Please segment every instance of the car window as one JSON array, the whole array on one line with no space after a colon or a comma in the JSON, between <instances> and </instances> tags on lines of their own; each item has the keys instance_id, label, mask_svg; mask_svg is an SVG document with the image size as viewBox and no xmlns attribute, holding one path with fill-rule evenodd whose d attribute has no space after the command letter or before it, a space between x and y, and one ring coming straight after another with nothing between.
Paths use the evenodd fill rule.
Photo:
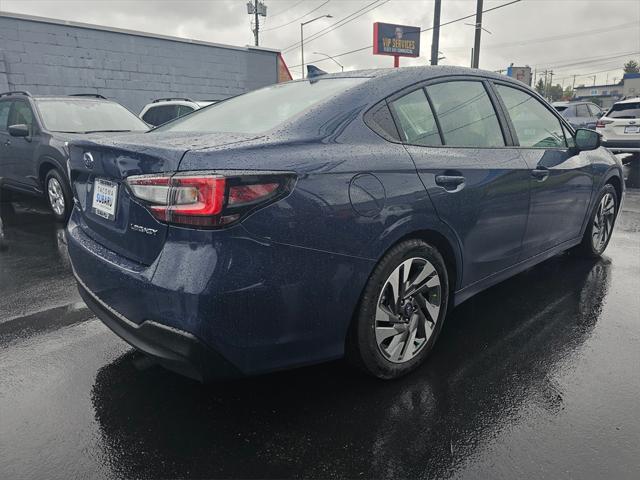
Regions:
<instances>
[{"instance_id":1,"label":"car window","mask_svg":"<svg viewBox=\"0 0 640 480\"><path fill-rule=\"evenodd\" d=\"M395 141L401 141L399 134L386 101L382 101L365 115L365 123L377 133L382 136Z\"/></svg>"},{"instance_id":2,"label":"car window","mask_svg":"<svg viewBox=\"0 0 640 480\"><path fill-rule=\"evenodd\" d=\"M179 105L178 108L178 117L185 115L194 111L194 108L191 107L186 105Z\"/></svg>"},{"instance_id":3,"label":"car window","mask_svg":"<svg viewBox=\"0 0 640 480\"><path fill-rule=\"evenodd\" d=\"M588 109L586 104L580 104L576 106L577 113L577 117L590 117L591 115L590 111Z\"/></svg>"},{"instance_id":4,"label":"car window","mask_svg":"<svg viewBox=\"0 0 640 480\"><path fill-rule=\"evenodd\" d=\"M567 108L563 113L563 115L565 118L576 117L576 110L575 105L571 105L567 107Z\"/></svg>"},{"instance_id":5,"label":"car window","mask_svg":"<svg viewBox=\"0 0 640 480\"><path fill-rule=\"evenodd\" d=\"M627 103L617 103L612 106L611 110L607 113L607 117L611 118L632 119L640 118L640 102L631 102Z\"/></svg>"},{"instance_id":6,"label":"car window","mask_svg":"<svg viewBox=\"0 0 640 480\"><path fill-rule=\"evenodd\" d=\"M159 105L150 107L148 111L144 115L142 118L144 121L154 126L160 125L179 117L179 105Z\"/></svg>"},{"instance_id":7,"label":"car window","mask_svg":"<svg viewBox=\"0 0 640 480\"><path fill-rule=\"evenodd\" d=\"M423 89L419 89L404 96L392 102L392 107L396 115L403 141L416 145L429 146L442 145L436 122Z\"/></svg>"},{"instance_id":8,"label":"car window","mask_svg":"<svg viewBox=\"0 0 640 480\"><path fill-rule=\"evenodd\" d=\"M369 80L368 78L332 78L328 77L309 80L280 83L239 95L193 113L152 131L152 134L169 131L203 132L212 133L218 132L251 133L266 132L289 120L315 105L336 96Z\"/></svg>"},{"instance_id":9,"label":"car window","mask_svg":"<svg viewBox=\"0 0 640 480\"><path fill-rule=\"evenodd\" d=\"M12 102L10 101L4 101L0 103L0 131L6 131L8 126L8 121L10 109Z\"/></svg>"},{"instance_id":10,"label":"car window","mask_svg":"<svg viewBox=\"0 0 640 480\"><path fill-rule=\"evenodd\" d=\"M483 84L476 81L452 81L428 86L426 89L441 127L444 143L448 146L491 147L505 146L505 141L496 114Z\"/></svg>"},{"instance_id":11,"label":"car window","mask_svg":"<svg viewBox=\"0 0 640 480\"><path fill-rule=\"evenodd\" d=\"M498 84L496 88L505 106L513 124L520 146L536 148L563 148L567 146L560 120L537 99L530 94L518 89Z\"/></svg>"},{"instance_id":12,"label":"car window","mask_svg":"<svg viewBox=\"0 0 640 480\"><path fill-rule=\"evenodd\" d=\"M33 125L33 113L30 106L27 102L21 100L13 101L13 107L10 112L8 126L20 124L24 124L30 127Z\"/></svg>"},{"instance_id":13,"label":"car window","mask_svg":"<svg viewBox=\"0 0 640 480\"><path fill-rule=\"evenodd\" d=\"M588 107L591 113L591 116L597 116L601 113L601 109L597 106L592 104L589 104Z\"/></svg>"}]
</instances>

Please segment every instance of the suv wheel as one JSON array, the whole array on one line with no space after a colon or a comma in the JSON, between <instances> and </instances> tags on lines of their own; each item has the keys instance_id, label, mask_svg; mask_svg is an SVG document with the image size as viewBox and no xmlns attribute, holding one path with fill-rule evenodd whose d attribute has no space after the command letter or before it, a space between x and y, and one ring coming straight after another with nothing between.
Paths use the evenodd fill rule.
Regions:
<instances>
[{"instance_id":1,"label":"suv wheel","mask_svg":"<svg viewBox=\"0 0 640 480\"><path fill-rule=\"evenodd\" d=\"M358 312L351 329L347 346L347 359L365 372L382 379L396 378L408 373L420 365L432 349L441 330L447 309L449 288L447 270L442 257L436 249L424 241L415 239L403 242L391 249L382 259L372 274L365 288Z\"/></svg>"},{"instance_id":2,"label":"suv wheel","mask_svg":"<svg viewBox=\"0 0 640 480\"><path fill-rule=\"evenodd\" d=\"M65 222L67 219L70 213L72 205L72 198L69 186L60 173L56 170L52 169L47 174L45 178L45 193L47 200L56 220L60 222Z\"/></svg>"}]
</instances>

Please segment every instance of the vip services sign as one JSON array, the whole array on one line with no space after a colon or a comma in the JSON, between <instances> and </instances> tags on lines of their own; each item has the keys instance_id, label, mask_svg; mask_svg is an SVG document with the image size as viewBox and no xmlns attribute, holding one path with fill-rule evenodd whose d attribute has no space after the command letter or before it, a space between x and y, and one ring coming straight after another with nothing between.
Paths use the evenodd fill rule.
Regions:
<instances>
[{"instance_id":1,"label":"vip services sign","mask_svg":"<svg viewBox=\"0 0 640 480\"><path fill-rule=\"evenodd\" d=\"M374 49L373 53L379 55L388 55L398 57L418 57L420 53L420 27L408 26L391 24L376 22L374 25Z\"/></svg>"}]
</instances>

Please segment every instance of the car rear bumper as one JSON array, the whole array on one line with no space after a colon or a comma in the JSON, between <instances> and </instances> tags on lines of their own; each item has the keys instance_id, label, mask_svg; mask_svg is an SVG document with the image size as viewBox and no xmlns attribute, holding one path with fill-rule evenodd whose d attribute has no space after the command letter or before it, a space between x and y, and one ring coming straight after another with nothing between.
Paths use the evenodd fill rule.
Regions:
<instances>
[{"instance_id":1,"label":"car rear bumper","mask_svg":"<svg viewBox=\"0 0 640 480\"><path fill-rule=\"evenodd\" d=\"M132 322L108 306L86 287L74 271L78 285L79 293L87 305L107 327L132 346L157 360L161 364L168 369L193 379L204 382L213 379L236 377L241 376L241 372L223 357L191 334L150 320L146 320L140 324Z\"/></svg>"},{"instance_id":2,"label":"car rear bumper","mask_svg":"<svg viewBox=\"0 0 640 480\"><path fill-rule=\"evenodd\" d=\"M640 152L640 139L635 140L603 140L602 145L606 148L610 150L615 153L625 153Z\"/></svg>"}]
</instances>

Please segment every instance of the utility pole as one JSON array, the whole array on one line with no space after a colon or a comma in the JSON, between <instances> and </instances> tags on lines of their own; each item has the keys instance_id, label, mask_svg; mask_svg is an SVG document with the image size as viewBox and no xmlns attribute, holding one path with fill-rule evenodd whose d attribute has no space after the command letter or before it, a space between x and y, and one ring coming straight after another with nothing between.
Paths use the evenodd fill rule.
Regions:
<instances>
[{"instance_id":1,"label":"utility pole","mask_svg":"<svg viewBox=\"0 0 640 480\"><path fill-rule=\"evenodd\" d=\"M479 62L480 46L482 26L482 20L483 0L477 0L477 7L475 25L475 34L473 56L472 68L479 68Z\"/></svg>"},{"instance_id":2,"label":"utility pole","mask_svg":"<svg viewBox=\"0 0 640 480\"><path fill-rule=\"evenodd\" d=\"M258 4L258 0L254 0L254 5L255 25L254 32L255 42L255 46L259 46L259 19Z\"/></svg>"},{"instance_id":3,"label":"utility pole","mask_svg":"<svg viewBox=\"0 0 640 480\"><path fill-rule=\"evenodd\" d=\"M433 31L431 51L431 65L438 65L439 45L440 21L441 5L441 0L435 0L434 12L433 25Z\"/></svg>"},{"instance_id":4,"label":"utility pole","mask_svg":"<svg viewBox=\"0 0 640 480\"><path fill-rule=\"evenodd\" d=\"M550 73L550 81L549 79L550 86L550 90L553 85L552 86L553 77L554 73L552 69L549 73ZM551 94L548 95L551 97Z\"/></svg>"}]
</instances>

